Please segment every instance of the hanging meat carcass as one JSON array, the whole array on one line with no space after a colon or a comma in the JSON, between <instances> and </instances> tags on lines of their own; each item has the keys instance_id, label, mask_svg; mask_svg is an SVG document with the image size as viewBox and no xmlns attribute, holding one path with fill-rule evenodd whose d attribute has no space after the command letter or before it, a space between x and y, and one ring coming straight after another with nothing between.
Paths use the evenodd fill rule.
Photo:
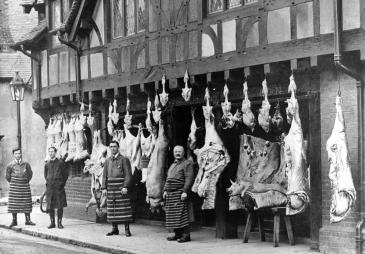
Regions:
<instances>
[{"instance_id":1,"label":"hanging meat carcass","mask_svg":"<svg viewBox=\"0 0 365 254\"><path fill-rule=\"evenodd\" d=\"M116 126L119 120L119 113L117 113L117 101L118 100L114 99L113 104L113 108L111 114L110 112L110 108L109 110L109 114L111 119Z\"/></svg>"},{"instance_id":2,"label":"hanging meat carcass","mask_svg":"<svg viewBox=\"0 0 365 254\"><path fill-rule=\"evenodd\" d=\"M87 118L87 124L92 131L94 127L94 123L95 119L92 115L92 105L90 101L89 106L89 114Z\"/></svg>"},{"instance_id":3,"label":"hanging meat carcass","mask_svg":"<svg viewBox=\"0 0 365 254\"><path fill-rule=\"evenodd\" d=\"M161 111L159 98L157 92L156 93L154 103L155 110L153 112L152 110L152 115L155 123L158 123L160 119L161 115Z\"/></svg>"},{"instance_id":4,"label":"hanging meat carcass","mask_svg":"<svg viewBox=\"0 0 365 254\"><path fill-rule=\"evenodd\" d=\"M82 160L88 157L89 155L88 151L87 150L87 140L86 136L84 132L84 127L86 124L86 116L84 116L84 105L85 104L81 103L80 113L77 120L76 120L74 128L75 132L76 142L76 150L75 157L72 159L75 161Z\"/></svg>"},{"instance_id":5,"label":"hanging meat carcass","mask_svg":"<svg viewBox=\"0 0 365 254\"><path fill-rule=\"evenodd\" d=\"M272 118L272 123L275 128L279 131L281 131L283 127L283 119L282 115L280 111L280 106L279 102L278 102L275 108L275 112Z\"/></svg>"},{"instance_id":6,"label":"hanging meat carcass","mask_svg":"<svg viewBox=\"0 0 365 254\"><path fill-rule=\"evenodd\" d=\"M97 199L100 199L101 193L101 185L103 170L103 166L106 159L107 153L107 147L103 145L101 139L100 134L100 130L96 130L98 131L94 131L93 138L93 143L92 152L90 158L85 161L85 165L83 170L85 174L88 172L92 175L91 186L91 193L92 197L86 205L86 209L93 205L97 204Z\"/></svg>"},{"instance_id":7,"label":"hanging meat carcass","mask_svg":"<svg viewBox=\"0 0 365 254\"><path fill-rule=\"evenodd\" d=\"M59 115L56 117L55 124L53 130L55 138L54 137L54 142L53 147L55 147L58 151L59 149L61 144L62 138L62 117L63 116Z\"/></svg>"},{"instance_id":8,"label":"hanging meat carcass","mask_svg":"<svg viewBox=\"0 0 365 254\"><path fill-rule=\"evenodd\" d=\"M268 98L268 93L267 82L265 78L262 83L262 92L264 96L264 100L262 101L262 105L260 109L259 108L258 122L262 129L267 133L270 131L271 120L270 111L271 106L269 101Z\"/></svg>"},{"instance_id":9,"label":"hanging meat carcass","mask_svg":"<svg viewBox=\"0 0 365 254\"><path fill-rule=\"evenodd\" d=\"M169 142L166 136L164 128L164 120L160 118L159 122L158 134L148 167L148 170L146 184L146 188L147 192L146 201L150 206L151 211L159 210L163 203L163 189L165 181L165 174L167 166L168 148L168 144Z\"/></svg>"},{"instance_id":10,"label":"hanging meat carcass","mask_svg":"<svg viewBox=\"0 0 365 254\"><path fill-rule=\"evenodd\" d=\"M139 169L139 164L141 156L140 140L141 136L142 127L140 124L137 136L133 136L131 132L130 133L130 128L132 128L132 115L129 114L130 102L128 97L127 99L126 110L126 114L124 118L124 132L125 136L120 139L120 153L128 158L129 158L131 164L132 174L133 174L136 169Z\"/></svg>"},{"instance_id":11,"label":"hanging meat carcass","mask_svg":"<svg viewBox=\"0 0 365 254\"><path fill-rule=\"evenodd\" d=\"M339 94L336 98L336 117L334 126L331 135L327 141L327 149L330 166L329 177L331 184L332 195L331 196L330 222L333 223L342 221L350 211L356 199L356 191L354 187L349 159L347 143L346 130L343 112L342 109L342 99Z\"/></svg>"},{"instance_id":12,"label":"hanging meat carcass","mask_svg":"<svg viewBox=\"0 0 365 254\"><path fill-rule=\"evenodd\" d=\"M185 86L182 90L182 96L187 103L190 100L191 96L191 94L192 88L189 88L188 86L188 82L189 78L187 70L186 71L184 76L184 80Z\"/></svg>"},{"instance_id":13,"label":"hanging meat carcass","mask_svg":"<svg viewBox=\"0 0 365 254\"><path fill-rule=\"evenodd\" d=\"M70 121L68 125L67 126L67 130L69 138L68 156L67 157L65 161L68 162L73 161L74 158L76 154L76 137L75 128L75 124L77 120L76 116L72 116Z\"/></svg>"},{"instance_id":14,"label":"hanging meat carcass","mask_svg":"<svg viewBox=\"0 0 365 254\"><path fill-rule=\"evenodd\" d=\"M194 113L195 113L195 108L192 108L191 111L192 121L190 127L190 132L188 136L187 145L187 158L192 161L194 161L193 157L192 156L192 152L196 149L197 137L196 138L197 125L196 125Z\"/></svg>"},{"instance_id":15,"label":"hanging meat carcass","mask_svg":"<svg viewBox=\"0 0 365 254\"><path fill-rule=\"evenodd\" d=\"M209 102L210 97L208 88L206 88L205 94L206 106L203 106L203 110L205 121L205 127L206 131L205 138L205 142L203 147L194 151L197 156L197 161L199 166L199 170L193 185L192 190L193 192L198 193L199 196L205 198L201 209L214 209L215 205L216 188L216 184L220 175L230 160L230 157L220 137L219 137L214 125L214 116L212 110L213 108Z\"/></svg>"},{"instance_id":16,"label":"hanging meat carcass","mask_svg":"<svg viewBox=\"0 0 365 254\"><path fill-rule=\"evenodd\" d=\"M288 181L288 191L287 189L288 203L286 213L288 215L294 215L303 212L309 203L309 194L308 196L309 186L308 171L306 155L306 148L303 135L299 113L299 105L295 96L296 86L293 75L291 76L288 90L291 94L291 98L287 100L288 106L286 110L287 117L290 119L291 125L288 135L284 138L285 148L284 152L286 164L286 170Z\"/></svg>"},{"instance_id":17,"label":"hanging meat carcass","mask_svg":"<svg viewBox=\"0 0 365 254\"><path fill-rule=\"evenodd\" d=\"M65 160L68 153L69 139L68 130L69 118L68 120L65 114L62 118L62 137L61 141L60 148L58 151L58 156L60 159Z\"/></svg>"},{"instance_id":18,"label":"hanging meat carcass","mask_svg":"<svg viewBox=\"0 0 365 254\"><path fill-rule=\"evenodd\" d=\"M45 161L47 161L49 160L48 149L53 146L53 145L55 142L55 134L54 129L56 121L55 117L51 117L50 120L50 122L47 128L46 133L47 137L46 146L46 154Z\"/></svg>"},{"instance_id":19,"label":"hanging meat carcass","mask_svg":"<svg viewBox=\"0 0 365 254\"><path fill-rule=\"evenodd\" d=\"M232 182L232 186L228 190L230 197L230 201L229 206L230 210L234 210L244 208L245 205L241 198L248 194L255 202L256 208L268 207L285 205L287 200L286 191L287 181L285 175L285 164L283 158L281 158L281 151L284 147L278 142L270 142L260 138L244 134L240 136L240 155L236 178L236 182Z\"/></svg>"},{"instance_id":20,"label":"hanging meat carcass","mask_svg":"<svg viewBox=\"0 0 365 254\"><path fill-rule=\"evenodd\" d=\"M227 84L225 84L223 93L225 98L225 100L221 105L222 110L223 114L221 121L222 123L222 128L224 129L231 128L234 126L235 122L234 123L234 118L231 112L231 104L228 100L228 96L229 90Z\"/></svg>"},{"instance_id":21,"label":"hanging meat carcass","mask_svg":"<svg viewBox=\"0 0 365 254\"><path fill-rule=\"evenodd\" d=\"M241 111L242 109L242 120L245 125L250 128L253 133L256 124L256 120L254 115L251 110L251 103L248 97L248 88L246 80L243 85L243 94L244 98L242 104Z\"/></svg>"},{"instance_id":22,"label":"hanging meat carcass","mask_svg":"<svg viewBox=\"0 0 365 254\"><path fill-rule=\"evenodd\" d=\"M140 182L145 183L147 179L148 170L148 166L154 147L156 138L153 132L153 128L151 120L151 102L149 98L148 99L147 106L147 110L146 111L147 115L145 123L149 134L146 138L143 133L142 131L141 136L141 154L142 152L139 168L141 168L142 172L142 178Z\"/></svg>"},{"instance_id":23,"label":"hanging meat carcass","mask_svg":"<svg viewBox=\"0 0 365 254\"><path fill-rule=\"evenodd\" d=\"M107 129L110 136L113 136L114 128L112 118L113 111L113 107L111 103L109 105L109 111L108 118Z\"/></svg>"},{"instance_id":24,"label":"hanging meat carcass","mask_svg":"<svg viewBox=\"0 0 365 254\"><path fill-rule=\"evenodd\" d=\"M165 87L166 80L165 75L163 75L162 79L161 83L162 81L162 93L160 94L160 98L161 104L163 107L166 106L167 103L169 98L169 94L167 92L166 94Z\"/></svg>"}]
</instances>

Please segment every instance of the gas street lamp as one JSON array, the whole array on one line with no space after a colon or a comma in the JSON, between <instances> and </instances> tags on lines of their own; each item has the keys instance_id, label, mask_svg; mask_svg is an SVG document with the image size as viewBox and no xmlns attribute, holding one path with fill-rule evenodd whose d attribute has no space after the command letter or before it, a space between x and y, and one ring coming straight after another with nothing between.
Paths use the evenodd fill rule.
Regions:
<instances>
[{"instance_id":1,"label":"gas street lamp","mask_svg":"<svg viewBox=\"0 0 365 254\"><path fill-rule=\"evenodd\" d=\"M12 100L17 102L17 116L18 136L18 146L21 150L21 132L20 105L20 101L24 101L24 94L25 86L26 86L22 78L20 77L19 72L15 72L15 75L9 84Z\"/></svg>"}]
</instances>

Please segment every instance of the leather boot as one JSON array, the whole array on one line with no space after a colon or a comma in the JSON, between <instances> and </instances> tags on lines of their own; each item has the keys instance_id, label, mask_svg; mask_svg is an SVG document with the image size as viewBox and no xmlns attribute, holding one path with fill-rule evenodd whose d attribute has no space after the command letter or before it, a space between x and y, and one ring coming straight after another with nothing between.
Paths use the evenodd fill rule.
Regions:
<instances>
[{"instance_id":1,"label":"leather boot","mask_svg":"<svg viewBox=\"0 0 365 254\"><path fill-rule=\"evenodd\" d=\"M179 243L183 243L191 241L190 234L190 228L191 227L187 226L181 229L182 235L177 241Z\"/></svg>"},{"instance_id":2,"label":"leather boot","mask_svg":"<svg viewBox=\"0 0 365 254\"><path fill-rule=\"evenodd\" d=\"M49 210L50 222L51 222L49 226L48 225L48 229L54 228L56 227L55 222L55 213L53 209L50 211Z\"/></svg>"},{"instance_id":3,"label":"leather boot","mask_svg":"<svg viewBox=\"0 0 365 254\"><path fill-rule=\"evenodd\" d=\"M37 225L31 221L30 217L30 213L25 213L25 218L26 222L25 220L25 225L29 225L34 226Z\"/></svg>"},{"instance_id":4,"label":"leather boot","mask_svg":"<svg viewBox=\"0 0 365 254\"><path fill-rule=\"evenodd\" d=\"M58 209L57 214L58 219L57 224L57 225L59 229L63 229L64 228L62 224L63 211L62 207L61 209Z\"/></svg>"},{"instance_id":5,"label":"leather boot","mask_svg":"<svg viewBox=\"0 0 365 254\"><path fill-rule=\"evenodd\" d=\"M106 236L117 235L119 234L118 225L116 223L112 223L112 231L106 234Z\"/></svg>"},{"instance_id":6,"label":"leather boot","mask_svg":"<svg viewBox=\"0 0 365 254\"><path fill-rule=\"evenodd\" d=\"M169 241L175 241L179 239L180 237L181 239L182 233L180 228L176 228L175 230L174 228L174 235L172 236L170 236L166 238L168 242Z\"/></svg>"},{"instance_id":7,"label":"leather boot","mask_svg":"<svg viewBox=\"0 0 365 254\"><path fill-rule=\"evenodd\" d=\"M10 223L9 228L12 228L13 226L17 226L17 213L12 213L12 217L13 217L11 224Z\"/></svg>"},{"instance_id":8,"label":"leather boot","mask_svg":"<svg viewBox=\"0 0 365 254\"><path fill-rule=\"evenodd\" d=\"M130 237L132 235L130 231L129 224L127 221L125 224L125 235L126 237Z\"/></svg>"}]
</instances>

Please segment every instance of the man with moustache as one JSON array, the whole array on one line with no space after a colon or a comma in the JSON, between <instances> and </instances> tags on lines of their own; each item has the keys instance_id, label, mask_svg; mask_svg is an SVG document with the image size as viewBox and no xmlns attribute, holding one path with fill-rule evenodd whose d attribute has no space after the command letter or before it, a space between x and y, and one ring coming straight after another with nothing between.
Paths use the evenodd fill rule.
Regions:
<instances>
[{"instance_id":1,"label":"man with moustache","mask_svg":"<svg viewBox=\"0 0 365 254\"><path fill-rule=\"evenodd\" d=\"M174 147L173 153L175 160L173 164L169 168L166 182L164 188L163 198L165 199L166 228L174 231L174 235L166 238L169 241L173 241L177 240L177 242L182 243L190 241L189 213L188 196L190 190L194 180L194 175L193 162L184 158L184 153L185 154L183 146L178 145Z\"/></svg>"}]
</instances>

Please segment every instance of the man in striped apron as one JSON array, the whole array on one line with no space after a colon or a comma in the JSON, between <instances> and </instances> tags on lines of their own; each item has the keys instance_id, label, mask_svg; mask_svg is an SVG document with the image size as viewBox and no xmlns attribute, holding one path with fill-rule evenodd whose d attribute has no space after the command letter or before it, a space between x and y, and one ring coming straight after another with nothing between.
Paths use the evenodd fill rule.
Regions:
<instances>
[{"instance_id":1,"label":"man in striped apron","mask_svg":"<svg viewBox=\"0 0 365 254\"><path fill-rule=\"evenodd\" d=\"M181 243L190 241L189 212L188 195L194 180L193 162L184 158L184 148L181 146L175 146L173 151L175 160L173 164L169 168L166 182L164 188L164 192L163 196L165 200L166 228L174 231L174 235L166 238L168 241L172 241L176 240Z\"/></svg>"},{"instance_id":2,"label":"man in striped apron","mask_svg":"<svg viewBox=\"0 0 365 254\"><path fill-rule=\"evenodd\" d=\"M12 214L13 219L11 224L9 226L10 228L17 225L17 213L25 213L25 218L26 220L25 225L35 225L30 218L30 214L32 210L32 205L31 192L29 182L31 180L33 173L29 164L29 163L22 161L22 157L21 150L18 148L13 149L13 153L15 160L7 165L6 172L6 179L9 183L10 187L9 189L8 204L8 212Z\"/></svg>"},{"instance_id":3,"label":"man in striped apron","mask_svg":"<svg viewBox=\"0 0 365 254\"><path fill-rule=\"evenodd\" d=\"M118 224L125 224L125 234L127 237L131 236L129 225L133 218L132 215L132 211L131 202L129 197L128 190L131 184L132 175L130 162L128 158L123 156L119 152L119 143L116 141L111 141L109 146L112 154L105 162L103 172L102 187L103 193L107 195L107 221L112 223L112 231L106 234L108 236L115 235L119 235Z\"/></svg>"}]
</instances>

